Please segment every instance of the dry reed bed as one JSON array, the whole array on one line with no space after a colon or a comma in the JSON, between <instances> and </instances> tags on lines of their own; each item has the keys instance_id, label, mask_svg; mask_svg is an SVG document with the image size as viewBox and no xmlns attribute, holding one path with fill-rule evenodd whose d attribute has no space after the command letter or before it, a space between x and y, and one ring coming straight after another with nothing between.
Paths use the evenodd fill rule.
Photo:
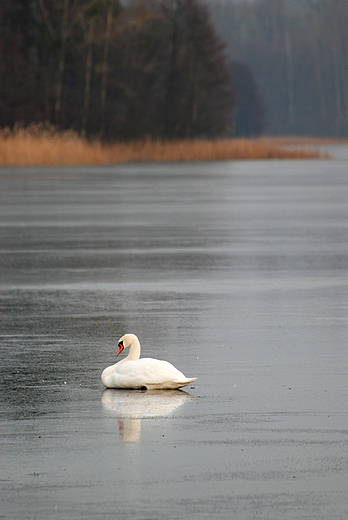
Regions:
<instances>
[{"instance_id":1,"label":"dry reed bed","mask_svg":"<svg viewBox=\"0 0 348 520\"><path fill-rule=\"evenodd\" d=\"M278 137L263 137L262 139L266 141L271 140L276 143L282 146L307 146L311 147L315 146L336 145L348 145L348 140L343 138L316 137L304 136L280 136Z\"/></svg>"},{"instance_id":2,"label":"dry reed bed","mask_svg":"<svg viewBox=\"0 0 348 520\"><path fill-rule=\"evenodd\" d=\"M13 132L5 131L0 132L0 166L50 166L103 165L136 162L212 161L251 159L279 159L320 158L319 151L312 149L292 148L279 144L276 139L265 138L257 139L235 139L156 141L148 140L129 142L116 142L112 144L103 144L100 140L88 141L73 132L59 132L54 129L45 130L40 127L31 127L27 129L17 129Z\"/></svg>"}]
</instances>

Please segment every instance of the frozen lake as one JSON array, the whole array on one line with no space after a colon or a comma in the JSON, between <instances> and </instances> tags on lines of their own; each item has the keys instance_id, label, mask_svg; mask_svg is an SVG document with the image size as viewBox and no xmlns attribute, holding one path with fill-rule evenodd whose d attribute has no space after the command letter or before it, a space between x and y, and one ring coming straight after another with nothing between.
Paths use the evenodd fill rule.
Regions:
<instances>
[{"instance_id":1,"label":"frozen lake","mask_svg":"<svg viewBox=\"0 0 348 520\"><path fill-rule=\"evenodd\" d=\"M208 519L265 520L347 520L348 508L348 157L343 155L331 160L156 164L77 168L22 168L0 170L1 194L1 410L0 419L2 448L0 520L86 520L156 520ZM180 392L105 391L99 378L103 369L116 361L117 341L127 331L139 335L143 356L166 359L197 381Z\"/></svg>"}]
</instances>

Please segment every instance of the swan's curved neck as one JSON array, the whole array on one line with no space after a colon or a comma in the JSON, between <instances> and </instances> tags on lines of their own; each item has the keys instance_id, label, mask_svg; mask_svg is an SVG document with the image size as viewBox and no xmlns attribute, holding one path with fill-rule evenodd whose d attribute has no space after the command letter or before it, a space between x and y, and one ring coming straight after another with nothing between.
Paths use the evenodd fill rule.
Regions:
<instances>
[{"instance_id":1,"label":"swan's curved neck","mask_svg":"<svg viewBox=\"0 0 348 520\"><path fill-rule=\"evenodd\" d=\"M130 348L129 353L126 359L127 360L138 360L140 357L141 349L139 340L136 338L135 337L130 345Z\"/></svg>"}]
</instances>

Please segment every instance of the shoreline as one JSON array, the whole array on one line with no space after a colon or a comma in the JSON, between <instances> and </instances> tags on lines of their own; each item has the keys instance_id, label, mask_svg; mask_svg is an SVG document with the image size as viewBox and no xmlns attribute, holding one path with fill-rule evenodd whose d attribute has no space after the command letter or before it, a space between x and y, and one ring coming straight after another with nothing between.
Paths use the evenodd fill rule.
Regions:
<instances>
[{"instance_id":1,"label":"shoreline","mask_svg":"<svg viewBox=\"0 0 348 520\"><path fill-rule=\"evenodd\" d=\"M146 139L139 141L104 143L100 140L88 140L71 131L60 132L55 129L43 129L39 127L30 127L26 129L18 129L13 132L0 129L0 167L23 166L87 166L121 164L145 162L189 162L212 161L289 159L326 159L330 156L317 148L325 145L348 144L348 140L340 139L301 137L270 137L264 136L257 138L201 139L166 141L157 141Z\"/></svg>"}]
</instances>

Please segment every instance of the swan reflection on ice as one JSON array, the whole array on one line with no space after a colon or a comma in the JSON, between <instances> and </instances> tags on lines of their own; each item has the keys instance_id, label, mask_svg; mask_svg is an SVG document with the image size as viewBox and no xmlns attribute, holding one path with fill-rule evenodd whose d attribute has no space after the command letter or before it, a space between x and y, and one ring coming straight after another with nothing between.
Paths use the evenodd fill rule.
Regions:
<instances>
[{"instance_id":1,"label":"swan reflection on ice","mask_svg":"<svg viewBox=\"0 0 348 520\"><path fill-rule=\"evenodd\" d=\"M139 441L141 432L141 419L161 417L169 416L189 399L194 399L191 395L181 390L164 391L156 390L150 390L146 391L105 389L102 395L102 404L105 410L111 412L117 416L119 432L122 439L126 442L135 442Z\"/></svg>"},{"instance_id":2,"label":"swan reflection on ice","mask_svg":"<svg viewBox=\"0 0 348 520\"><path fill-rule=\"evenodd\" d=\"M164 391L156 390L150 390L146 391L105 389L102 395L102 403L104 408L109 411L116 412L119 418L138 418L136 419L155 417L167 416L172 413L188 399L194 399L191 395L181 390Z\"/></svg>"}]
</instances>

